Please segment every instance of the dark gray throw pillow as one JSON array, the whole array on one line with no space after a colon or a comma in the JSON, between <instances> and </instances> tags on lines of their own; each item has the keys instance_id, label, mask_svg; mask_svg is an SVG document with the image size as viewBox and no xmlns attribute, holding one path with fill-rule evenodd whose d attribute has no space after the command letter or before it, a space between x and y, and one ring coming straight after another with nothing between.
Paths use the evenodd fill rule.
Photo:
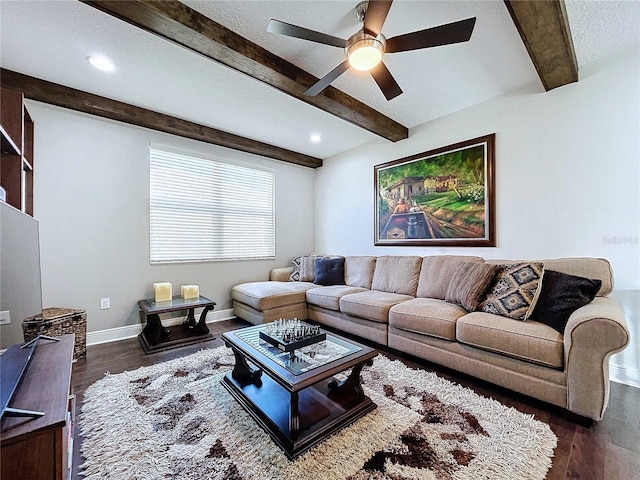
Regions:
<instances>
[{"instance_id":1,"label":"dark gray throw pillow","mask_svg":"<svg viewBox=\"0 0 640 480\"><path fill-rule=\"evenodd\" d=\"M547 324L563 335L564 330L570 316L577 309L588 304L594 299L602 284L601 280L584 278L546 269L543 274L540 294L533 313L529 319Z\"/></svg>"},{"instance_id":2,"label":"dark gray throw pillow","mask_svg":"<svg viewBox=\"0 0 640 480\"><path fill-rule=\"evenodd\" d=\"M315 277L313 283L326 286L331 285L344 285L344 269L345 257L340 257L338 258L315 258Z\"/></svg>"}]
</instances>

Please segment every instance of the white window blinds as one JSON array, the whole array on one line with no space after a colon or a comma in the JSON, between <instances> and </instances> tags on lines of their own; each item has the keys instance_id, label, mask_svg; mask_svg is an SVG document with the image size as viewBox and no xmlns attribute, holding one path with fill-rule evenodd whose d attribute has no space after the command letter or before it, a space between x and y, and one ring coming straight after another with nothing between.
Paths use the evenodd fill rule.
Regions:
<instances>
[{"instance_id":1,"label":"white window blinds","mask_svg":"<svg viewBox=\"0 0 640 480\"><path fill-rule=\"evenodd\" d=\"M241 259L262 259L275 257L275 176L273 171L221 162L158 148L150 146L150 263L196 262Z\"/></svg>"}]
</instances>

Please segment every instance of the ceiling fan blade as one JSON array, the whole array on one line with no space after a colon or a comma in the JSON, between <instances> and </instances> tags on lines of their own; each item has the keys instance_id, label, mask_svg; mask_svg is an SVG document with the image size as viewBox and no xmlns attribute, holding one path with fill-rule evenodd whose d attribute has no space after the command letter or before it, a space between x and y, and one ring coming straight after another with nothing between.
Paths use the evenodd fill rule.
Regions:
<instances>
[{"instance_id":1,"label":"ceiling fan blade","mask_svg":"<svg viewBox=\"0 0 640 480\"><path fill-rule=\"evenodd\" d=\"M383 62L381 62L369 71L382 92L388 101L403 93L400 87Z\"/></svg>"},{"instance_id":2,"label":"ceiling fan blade","mask_svg":"<svg viewBox=\"0 0 640 480\"><path fill-rule=\"evenodd\" d=\"M393 0L369 0L364 19L364 32L376 36L380 34Z\"/></svg>"},{"instance_id":3,"label":"ceiling fan blade","mask_svg":"<svg viewBox=\"0 0 640 480\"><path fill-rule=\"evenodd\" d=\"M391 53L407 51L438 46L465 42L469 40L473 31L476 20L477 18L473 17L464 20L451 23L394 37L387 40L385 49L385 53Z\"/></svg>"},{"instance_id":4,"label":"ceiling fan blade","mask_svg":"<svg viewBox=\"0 0 640 480\"><path fill-rule=\"evenodd\" d=\"M271 19L268 24L267 31L271 33L279 34L302 39L314 42L342 48L347 47L347 40L336 37L279 21L280 20Z\"/></svg>"},{"instance_id":5,"label":"ceiling fan blade","mask_svg":"<svg viewBox=\"0 0 640 480\"><path fill-rule=\"evenodd\" d=\"M304 95L309 96L314 96L318 94L328 86L343 73L350 68L348 61L349 60L345 60L331 71L323 77L306 91L305 90Z\"/></svg>"}]
</instances>

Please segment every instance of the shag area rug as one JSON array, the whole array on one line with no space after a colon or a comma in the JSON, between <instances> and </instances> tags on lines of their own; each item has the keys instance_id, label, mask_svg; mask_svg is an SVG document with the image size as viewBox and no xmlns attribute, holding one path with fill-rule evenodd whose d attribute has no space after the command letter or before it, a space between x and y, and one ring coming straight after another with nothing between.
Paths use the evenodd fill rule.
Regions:
<instances>
[{"instance_id":1,"label":"shag area rug","mask_svg":"<svg viewBox=\"0 0 640 480\"><path fill-rule=\"evenodd\" d=\"M156 365L105 377L86 389L80 424L83 439L81 451L85 459L80 471L87 479L148 480L173 479L248 480L324 480L507 479L545 479L558 440L546 424L423 370L414 370L380 355L375 358L373 366L363 368L362 377L365 393L377 404L378 408L291 462L219 382L234 365L234 357L225 346Z\"/></svg>"}]
</instances>

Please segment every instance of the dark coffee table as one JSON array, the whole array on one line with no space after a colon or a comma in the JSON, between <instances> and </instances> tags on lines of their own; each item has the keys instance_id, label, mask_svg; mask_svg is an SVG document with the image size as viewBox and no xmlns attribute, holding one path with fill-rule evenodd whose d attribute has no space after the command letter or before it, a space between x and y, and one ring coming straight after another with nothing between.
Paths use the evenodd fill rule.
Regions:
<instances>
[{"instance_id":1,"label":"dark coffee table","mask_svg":"<svg viewBox=\"0 0 640 480\"><path fill-rule=\"evenodd\" d=\"M377 353L375 349L327 332L325 341L296 350L292 356L260 338L259 332L265 329L264 324L222 334L225 345L233 350L236 362L234 369L223 378L222 383L236 399L283 450L289 459L295 458L336 432L373 410L377 406L364 393L360 381L360 373L364 365L371 365ZM351 368L351 374L340 383L332 376Z\"/></svg>"}]
</instances>

